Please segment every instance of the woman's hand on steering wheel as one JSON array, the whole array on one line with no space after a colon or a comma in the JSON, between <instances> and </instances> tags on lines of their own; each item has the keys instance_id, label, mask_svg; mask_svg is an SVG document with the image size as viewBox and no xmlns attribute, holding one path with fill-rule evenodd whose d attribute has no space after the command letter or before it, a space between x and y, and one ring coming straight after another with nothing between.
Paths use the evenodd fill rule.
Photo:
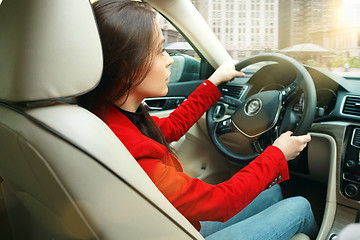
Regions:
<instances>
[{"instance_id":1,"label":"woman's hand on steering wheel","mask_svg":"<svg viewBox=\"0 0 360 240\"><path fill-rule=\"evenodd\" d=\"M217 86L222 83L233 80L236 77L244 77L245 75L244 73L235 69L235 61L234 63L228 62L224 62L224 63L220 65L214 73L210 76L208 80L212 82L213 84Z\"/></svg>"},{"instance_id":2,"label":"woman's hand on steering wheel","mask_svg":"<svg viewBox=\"0 0 360 240\"><path fill-rule=\"evenodd\" d=\"M309 133L305 135L296 136L292 136L293 133L290 131L288 131L282 134L274 141L273 146L278 147L283 153L287 161L291 160L297 157L300 153L307 145L308 141L309 143L311 139L311 137Z\"/></svg>"}]
</instances>

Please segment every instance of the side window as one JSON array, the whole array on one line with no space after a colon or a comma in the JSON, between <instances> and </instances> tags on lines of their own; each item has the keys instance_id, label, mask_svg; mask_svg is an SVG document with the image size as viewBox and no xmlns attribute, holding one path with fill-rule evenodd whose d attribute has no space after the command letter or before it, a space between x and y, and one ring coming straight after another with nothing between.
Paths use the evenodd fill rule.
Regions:
<instances>
[{"instance_id":1,"label":"side window","mask_svg":"<svg viewBox=\"0 0 360 240\"><path fill-rule=\"evenodd\" d=\"M199 80L200 66L200 58L191 46L173 26L164 18L161 15L159 21L165 40L165 44L164 47L170 56L174 59L174 63L170 67L171 75L169 79L171 83L177 82L181 82L195 80Z\"/></svg>"},{"instance_id":2,"label":"side window","mask_svg":"<svg viewBox=\"0 0 360 240\"><path fill-rule=\"evenodd\" d=\"M191 56L184 54L175 54L170 56L174 59L174 62L170 67L171 74L169 78L170 82L178 82L195 80L199 80L200 62L201 61Z\"/></svg>"}]
</instances>

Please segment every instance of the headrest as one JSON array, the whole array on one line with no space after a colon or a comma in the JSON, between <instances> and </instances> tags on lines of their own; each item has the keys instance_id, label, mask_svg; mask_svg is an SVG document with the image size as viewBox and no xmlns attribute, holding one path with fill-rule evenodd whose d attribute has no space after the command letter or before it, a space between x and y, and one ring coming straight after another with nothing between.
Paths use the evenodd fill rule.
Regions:
<instances>
[{"instance_id":1,"label":"headrest","mask_svg":"<svg viewBox=\"0 0 360 240\"><path fill-rule=\"evenodd\" d=\"M88 0L52 0L48 1L38 0L4 0L0 6L0 99L9 102L20 102L39 101L74 96L86 92L96 86L101 77L102 67L102 49L92 8Z\"/></svg>"}]
</instances>

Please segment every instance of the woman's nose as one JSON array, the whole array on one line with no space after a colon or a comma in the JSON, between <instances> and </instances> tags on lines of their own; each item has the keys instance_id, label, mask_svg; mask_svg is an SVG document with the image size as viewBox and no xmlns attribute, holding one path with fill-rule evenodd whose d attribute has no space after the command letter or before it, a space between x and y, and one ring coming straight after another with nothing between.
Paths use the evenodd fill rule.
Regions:
<instances>
[{"instance_id":1,"label":"woman's nose","mask_svg":"<svg viewBox=\"0 0 360 240\"><path fill-rule=\"evenodd\" d=\"M166 65L167 67L173 64L174 63L174 59L171 57L170 56L165 50L166 54L165 53L166 58Z\"/></svg>"}]
</instances>

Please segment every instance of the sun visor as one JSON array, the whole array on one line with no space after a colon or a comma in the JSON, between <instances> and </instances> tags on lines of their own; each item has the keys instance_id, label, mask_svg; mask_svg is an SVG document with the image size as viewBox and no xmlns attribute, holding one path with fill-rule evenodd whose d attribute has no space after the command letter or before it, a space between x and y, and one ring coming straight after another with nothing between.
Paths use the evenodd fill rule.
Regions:
<instances>
[{"instance_id":1,"label":"sun visor","mask_svg":"<svg viewBox=\"0 0 360 240\"><path fill-rule=\"evenodd\" d=\"M102 67L102 51L96 23L90 3L86 0L53 0L49 1L37 0L4 0L0 6L0 99L12 102L40 101L78 95L91 89L96 86L101 77Z\"/></svg>"}]
</instances>

